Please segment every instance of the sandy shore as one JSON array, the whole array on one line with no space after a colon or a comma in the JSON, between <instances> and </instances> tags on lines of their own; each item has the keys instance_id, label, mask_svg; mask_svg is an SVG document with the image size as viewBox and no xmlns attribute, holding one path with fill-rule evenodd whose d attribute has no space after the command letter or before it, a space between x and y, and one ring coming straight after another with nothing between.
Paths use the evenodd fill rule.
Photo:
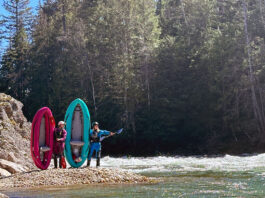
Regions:
<instances>
[{"instance_id":1,"label":"sandy shore","mask_svg":"<svg viewBox=\"0 0 265 198\"><path fill-rule=\"evenodd\" d=\"M70 185L91 184L101 183L110 184L133 183L152 183L156 181L155 179L120 170L112 168L81 168L77 169L73 168L67 169L57 169L39 170L28 172L16 174L12 175L12 176L0 179L0 191L3 190L18 188L28 188L50 186L66 186Z\"/></svg>"}]
</instances>

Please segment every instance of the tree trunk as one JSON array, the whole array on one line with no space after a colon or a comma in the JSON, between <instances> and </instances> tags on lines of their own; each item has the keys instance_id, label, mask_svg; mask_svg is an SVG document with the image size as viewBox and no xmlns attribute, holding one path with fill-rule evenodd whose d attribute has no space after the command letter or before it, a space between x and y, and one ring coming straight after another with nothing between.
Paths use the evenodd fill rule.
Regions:
<instances>
[{"instance_id":1,"label":"tree trunk","mask_svg":"<svg viewBox=\"0 0 265 198\"><path fill-rule=\"evenodd\" d=\"M261 86L260 85L259 79L257 79L257 83L259 94L261 109L261 114L263 122L265 119L264 110L264 106L263 102L264 100Z\"/></svg>"},{"instance_id":2,"label":"tree trunk","mask_svg":"<svg viewBox=\"0 0 265 198\"><path fill-rule=\"evenodd\" d=\"M162 0L157 0L157 4L156 8L157 8L156 10L156 14L159 15L161 14L162 2Z\"/></svg>"},{"instance_id":3,"label":"tree trunk","mask_svg":"<svg viewBox=\"0 0 265 198\"><path fill-rule=\"evenodd\" d=\"M185 23L187 29L188 31L189 26L188 21L186 15L185 8L184 10L183 0L180 0L180 4L182 13ZM187 32L188 42L189 46L191 42L191 39L189 35L189 32Z\"/></svg>"},{"instance_id":4,"label":"tree trunk","mask_svg":"<svg viewBox=\"0 0 265 198\"><path fill-rule=\"evenodd\" d=\"M183 16L184 18L185 24L188 28L188 23L185 11L183 3L183 0L180 0L180 3Z\"/></svg>"},{"instance_id":5,"label":"tree trunk","mask_svg":"<svg viewBox=\"0 0 265 198\"><path fill-rule=\"evenodd\" d=\"M151 101L150 88L149 73L149 66L147 62L147 56L146 54L145 61L145 73L146 81L147 93L148 107L149 112L150 110Z\"/></svg>"},{"instance_id":6,"label":"tree trunk","mask_svg":"<svg viewBox=\"0 0 265 198\"><path fill-rule=\"evenodd\" d=\"M147 99L148 109L150 112L151 98L150 89L149 70L149 55L150 53L147 45L146 34L145 27L143 30L143 35L142 35L144 39L142 41L142 49L144 56L144 70L145 80L145 84L147 91ZM146 26L146 17L144 17L144 26ZM143 0L143 6L145 9L145 3Z\"/></svg>"},{"instance_id":7,"label":"tree trunk","mask_svg":"<svg viewBox=\"0 0 265 198\"><path fill-rule=\"evenodd\" d=\"M97 117L97 109L96 102L95 93L95 89L93 79L93 72L92 72L90 64L88 60L88 56L87 59L87 64L89 71L90 81L92 92L93 103L95 114L96 119Z\"/></svg>"},{"instance_id":8,"label":"tree trunk","mask_svg":"<svg viewBox=\"0 0 265 198\"><path fill-rule=\"evenodd\" d=\"M16 28L15 26L16 30L16 34L19 30L19 19L18 6L18 1L16 1L15 9L16 15Z\"/></svg>"},{"instance_id":9,"label":"tree trunk","mask_svg":"<svg viewBox=\"0 0 265 198\"><path fill-rule=\"evenodd\" d=\"M63 1L62 13L63 11L62 20L63 26L64 34L66 34L66 22L65 11L66 13L65 8L65 1Z\"/></svg>"},{"instance_id":10,"label":"tree trunk","mask_svg":"<svg viewBox=\"0 0 265 198\"><path fill-rule=\"evenodd\" d=\"M259 0L259 5L261 20L264 28L265 30L265 26L264 13L264 5L261 4L263 4L261 0ZM265 0L264 0L264 4L265 4Z\"/></svg>"},{"instance_id":11,"label":"tree trunk","mask_svg":"<svg viewBox=\"0 0 265 198\"><path fill-rule=\"evenodd\" d=\"M262 114L259 107L256 96L254 82L255 84L254 76L253 65L252 67L251 53L249 37L248 31L247 20L247 8L245 0L242 0L243 11L244 25L245 36L246 42L248 59L249 75L251 87L251 94L253 109L255 118L257 121L260 134L263 134L264 132L264 121L262 118Z\"/></svg>"}]
</instances>

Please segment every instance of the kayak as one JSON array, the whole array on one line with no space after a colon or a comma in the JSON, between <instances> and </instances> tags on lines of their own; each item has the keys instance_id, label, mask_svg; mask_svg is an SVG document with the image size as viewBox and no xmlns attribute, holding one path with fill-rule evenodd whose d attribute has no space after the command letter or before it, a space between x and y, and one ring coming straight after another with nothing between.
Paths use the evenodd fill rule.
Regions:
<instances>
[{"instance_id":1,"label":"kayak","mask_svg":"<svg viewBox=\"0 0 265 198\"><path fill-rule=\"evenodd\" d=\"M75 168L81 167L87 158L89 150L89 142L90 120L90 116L89 111L84 101L80 99L75 99L69 106L66 112L65 117L67 136L65 142L65 155L66 159L71 166Z\"/></svg>"},{"instance_id":2,"label":"kayak","mask_svg":"<svg viewBox=\"0 0 265 198\"><path fill-rule=\"evenodd\" d=\"M50 163L52 157L53 149L53 133L55 126L55 121L51 111L48 107L44 107L40 109L39 109L35 115L32 122L31 135L31 155L34 162L37 167L44 170L47 169Z\"/></svg>"}]
</instances>

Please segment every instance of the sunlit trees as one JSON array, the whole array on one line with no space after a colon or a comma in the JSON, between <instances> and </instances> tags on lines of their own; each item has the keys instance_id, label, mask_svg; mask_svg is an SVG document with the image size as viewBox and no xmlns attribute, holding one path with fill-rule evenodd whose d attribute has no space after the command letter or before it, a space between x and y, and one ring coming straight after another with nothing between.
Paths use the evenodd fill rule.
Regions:
<instances>
[{"instance_id":1,"label":"sunlit trees","mask_svg":"<svg viewBox=\"0 0 265 198\"><path fill-rule=\"evenodd\" d=\"M29 6L29 0L3 0L3 6L8 14L2 16L1 22L4 26L2 36L5 40L9 41L9 45L3 55L1 62L1 87L2 91L9 93L22 101L26 96L27 91L28 91L26 86L28 81L28 77L27 70L29 66L28 54L29 46L29 35L26 33L29 33L31 24L31 9Z\"/></svg>"},{"instance_id":2,"label":"sunlit trees","mask_svg":"<svg viewBox=\"0 0 265 198\"><path fill-rule=\"evenodd\" d=\"M124 127L126 132L122 135L105 142L107 152L116 153L153 154L157 152L172 153L189 153L222 152L241 149L242 152L263 145L265 122L264 110L265 86L264 52L265 26L265 2L261 0L240 0L236 1L220 0L107 0L76 1L66 0L45 0L40 4L33 24L29 22L31 17L27 0L16 1L4 1L5 7L11 14L1 19L1 38L7 37L9 44L3 53L0 72L1 90L21 99L25 104L25 112L30 119L40 106L50 106L56 118L62 119L68 104L78 96L87 102L93 120L99 121L104 127L113 129ZM21 12L16 12L17 7Z\"/></svg>"}]
</instances>

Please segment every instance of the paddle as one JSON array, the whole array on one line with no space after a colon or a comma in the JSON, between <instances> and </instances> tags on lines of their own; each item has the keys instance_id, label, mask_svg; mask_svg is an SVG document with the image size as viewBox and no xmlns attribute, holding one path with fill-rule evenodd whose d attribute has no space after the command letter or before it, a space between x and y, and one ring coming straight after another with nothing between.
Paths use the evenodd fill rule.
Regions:
<instances>
[{"instance_id":1,"label":"paddle","mask_svg":"<svg viewBox=\"0 0 265 198\"><path fill-rule=\"evenodd\" d=\"M119 129L118 131L114 132L114 136L116 134L118 134L122 133L123 129L124 128ZM107 138L111 136L111 135L107 136L104 136L100 138L100 142Z\"/></svg>"},{"instance_id":2,"label":"paddle","mask_svg":"<svg viewBox=\"0 0 265 198\"><path fill-rule=\"evenodd\" d=\"M122 127L121 129L120 129L116 132L114 133L117 134L118 134L122 133L123 129Z\"/></svg>"}]
</instances>

